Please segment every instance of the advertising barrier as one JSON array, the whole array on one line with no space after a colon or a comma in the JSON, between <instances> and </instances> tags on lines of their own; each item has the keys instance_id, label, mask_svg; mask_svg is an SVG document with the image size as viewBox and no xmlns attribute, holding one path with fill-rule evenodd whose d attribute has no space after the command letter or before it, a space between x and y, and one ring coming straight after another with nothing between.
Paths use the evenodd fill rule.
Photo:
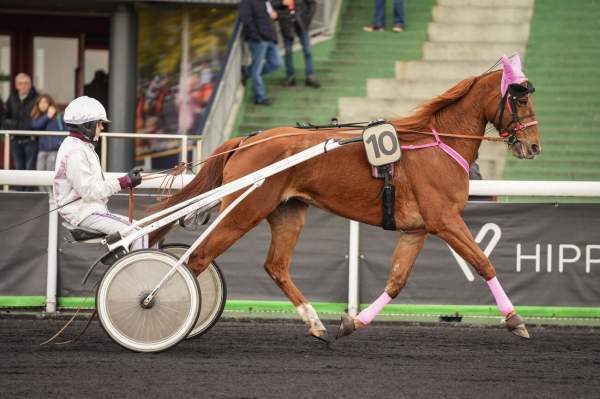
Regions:
<instances>
[{"instance_id":1,"label":"advertising barrier","mask_svg":"<svg viewBox=\"0 0 600 399\"><path fill-rule=\"evenodd\" d=\"M590 314L599 313L600 303L600 205L556 204L470 203L463 214L476 240L495 266L500 280L516 306L587 308ZM346 305L348 296L349 221L311 207L306 225L293 257L291 271L295 283L310 301ZM392 303L399 305L433 305L450 304L464 307L486 305L495 312L495 306L485 283L466 262L435 236L430 236L417 260L406 287ZM47 216L4 233L0 245L2 256L0 263L0 306L44 306L48 227ZM270 241L268 224L263 222L217 259L223 270L228 287L228 300L249 301L287 301L285 297L264 271L263 267ZM359 240L359 303L369 303L381 293L385 286L393 252L399 233L361 224ZM103 252L103 247L90 244L72 244L62 238L68 236L61 225L59 234L58 287L59 305L74 305L76 301L68 299L94 296L94 284L105 268L99 267L85 288L80 282L88 268ZM0 214L4 227L49 210L47 195L40 193L7 193L0 195ZM168 238L168 242L191 243L201 231L187 231L178 227ZM111 200L110 206L116 213L127 214L127 196L121 195ZM136 209L141 212L154 202L154 198L137 196Z\"/></svg>"}]
</instances>

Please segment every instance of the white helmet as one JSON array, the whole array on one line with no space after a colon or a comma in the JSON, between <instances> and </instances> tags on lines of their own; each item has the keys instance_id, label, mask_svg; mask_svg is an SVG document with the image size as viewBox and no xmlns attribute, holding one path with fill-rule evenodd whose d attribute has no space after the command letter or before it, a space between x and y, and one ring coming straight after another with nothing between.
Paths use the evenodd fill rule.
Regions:
<instances>
[{"instance_id":1,"label":"white helmet","mask_svg":"<svg viewBox=\"0 0 600 399\"><path fill-rule=\"evenodd\" d=\"M86 136L91 141L95 141L96 129L96 125L98 121L106 122L110 122L107 118L106 111L103 105L96 99L86 96L81 96L70 102L66 108L63 118L66 124L73 130L78 131Z\"/></svg>"},{"instance_id":2,"label":"white helmet","mask_svg":"<svg viewBox=\"0 0 600 399\"><path fill-rule=\"evenodd\" d=\"M105 122L110 122L107 118L106 111L103 105L96 99L86 96L81 96L70 102L66 108L63 117L66 124L79 125L90 122L102 121Z\"/></svg>"}]
</instances>

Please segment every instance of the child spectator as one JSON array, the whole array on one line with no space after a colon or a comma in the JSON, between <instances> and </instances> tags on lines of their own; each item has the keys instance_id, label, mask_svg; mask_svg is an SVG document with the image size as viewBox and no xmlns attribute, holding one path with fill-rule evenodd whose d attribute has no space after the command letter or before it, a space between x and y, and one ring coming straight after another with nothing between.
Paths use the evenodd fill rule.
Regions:
<instances>
[{"instance_id":1,"label":"child spectator","mask_svg":"<svg viewBox=\"0 0 600 399\"><path fill-rule=\"evenodd\" d=\"M38 97L31 113L32 121L32 127L34 130L57 131L65 131L65 125L61 114L57 112L57 107L53 98L47 94L43 94ZM54 170L57 152L64 138L63 136L40 136L38 140L37 170Z\"/></svg>"}]
</instances>

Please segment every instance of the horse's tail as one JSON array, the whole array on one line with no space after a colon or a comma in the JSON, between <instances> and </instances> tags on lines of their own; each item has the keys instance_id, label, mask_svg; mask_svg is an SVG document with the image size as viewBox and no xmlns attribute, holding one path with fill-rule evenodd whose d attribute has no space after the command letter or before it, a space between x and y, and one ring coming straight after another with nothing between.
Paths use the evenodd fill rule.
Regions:
<instances>
[{"instance_id":1,"label":"horse's tail","mask_svg":"<svg viewBox=\"0 0 600 399\"><path fill-rule=\"evenodd\" d=\"M162 210L222 185L223 171L231 153L228 153L223 155L210 158L207 160L192 181L177 192L156 205L151 207L150 211L154 212ZM217 148L211 155L219 154L237 148L242 140L242 136L227 141ZM151 233L150 241L152 246L169 231L170 225Z\"/></svg>"}]
</instances>

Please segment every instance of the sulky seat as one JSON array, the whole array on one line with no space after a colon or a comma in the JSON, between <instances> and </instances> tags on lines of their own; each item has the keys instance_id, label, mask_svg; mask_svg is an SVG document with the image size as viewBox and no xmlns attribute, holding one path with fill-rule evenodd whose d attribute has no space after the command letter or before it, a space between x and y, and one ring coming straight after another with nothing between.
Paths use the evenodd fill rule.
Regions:
<instances>
[{"instance_id":1,"label":"sulky seat","mask_svg":"<svg viewBox=\"0 0 600 399\"><path fill-rule=\"evenodd\" d=\"M107 235L102 232L92 229L84 227L72 225L66 222L63 222L62 225L68 230L72 237L74 241L81 242L98 242Z\"/></svg>"}]
</instances>

